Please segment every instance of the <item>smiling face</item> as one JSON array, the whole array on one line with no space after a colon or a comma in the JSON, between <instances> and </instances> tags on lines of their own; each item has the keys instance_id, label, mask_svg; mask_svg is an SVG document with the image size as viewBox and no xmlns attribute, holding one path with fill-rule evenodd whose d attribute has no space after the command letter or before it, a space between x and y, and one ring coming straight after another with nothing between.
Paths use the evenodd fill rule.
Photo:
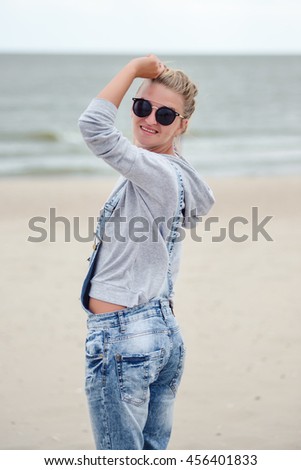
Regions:
<instances>
[{"instance_id":1,"label":"smiling face","mask_svg":"<svg viewBox=\"0 0 301 470\"><path fill-rule=\"evenodd\" d=\"M183 133L187 126L188 120L177 117L171 125L163 126L157 122L155 114L157 109L153 107L151 115L144 117L138 117L132 112L132 118L134 142L137 146L157 153L166 154L174 154L174 141L175 137ZM183 97L177 93L161 84L151 82L150 80L146 80L137 92L136 97L145 99L150 101L153 106L158 107L166 106L173 109L177 112L182 115L184 106Z\"/></svg>"}]
</instances>

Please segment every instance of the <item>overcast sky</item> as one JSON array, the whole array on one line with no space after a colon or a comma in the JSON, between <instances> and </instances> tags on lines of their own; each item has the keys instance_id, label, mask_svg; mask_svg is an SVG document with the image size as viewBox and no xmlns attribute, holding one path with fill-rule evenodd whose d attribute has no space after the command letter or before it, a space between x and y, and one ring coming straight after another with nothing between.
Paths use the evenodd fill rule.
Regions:
<instances>
[{"instance_id":1,"label":"overcast sky","mask_svg":"<svg viewBox=\"0 0 301 470\"><path fill-rule=\"evenodd\" d=\"M143 53L276 53L301 53L301 0L295 0L105 0L2 0L1 5L0 32L0 51L48 52Z\"/></svg>"}]
</instances>

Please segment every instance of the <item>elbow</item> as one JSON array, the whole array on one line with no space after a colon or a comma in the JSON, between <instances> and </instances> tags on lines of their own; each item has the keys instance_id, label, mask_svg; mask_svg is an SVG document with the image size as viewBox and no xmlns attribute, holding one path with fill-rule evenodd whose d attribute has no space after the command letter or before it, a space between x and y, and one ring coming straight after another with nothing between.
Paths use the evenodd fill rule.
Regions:
<instances>
[{"instance_id":1,"label":"elbow","mask_svg":"<svg viewBox=\"0 0 301 470\"><path fill-rule=\"evenodd\" d=\"M91 134L91 122L89 122L82 114L78 120L78 126L81 133L85 141Z\"/></svg>"},{"instance_id":2,"label":"elbow","mask_svg":"<svg viewBox=\"0 0 301 470\"><path fill-rule=\"evenodd\" d=\"M88 111L90 110L85 110L80 116L78 120L78 126L82 135L83 135L84 139L89 138L94 135L101 133L103 133L106 127L97 117L92 113Z\"/></svg>"},{"instance_id":3,"label":"elbow","mask_svg":"<svg viewBox=\"0 0 301 470\"><path fill-rule=\"evenodd\" d=\"M95 127L93 124L80 119L78 122L79 128L85 142L88 147L97 157L106 158L110 157L112 149L114 148L116 142L115 136L112 137L111 133L109 129L99 129L99 126Z\"/></svg>"},{"instance_id":4,"label":"elbow","mask_svg":"<svg viewBox=\"0 0 301 470\"><path fill-rule=\"evenodd\" d=\"M104 133L102 129L91 120L87 115L83 114L78 120L78 126L84 140L89 147L95 145L101 141Z\"/></svg>"}]
</instances>

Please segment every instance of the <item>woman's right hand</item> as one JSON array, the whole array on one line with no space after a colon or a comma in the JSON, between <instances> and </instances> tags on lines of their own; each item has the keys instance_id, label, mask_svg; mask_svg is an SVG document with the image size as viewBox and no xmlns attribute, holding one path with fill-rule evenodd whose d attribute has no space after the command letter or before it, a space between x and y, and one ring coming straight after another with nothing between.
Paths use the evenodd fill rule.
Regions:
<instances>
[{"instance_id":1,"label":"woman's right hand","mask_svg":"<svg viewBox=\"0 0 301 470\"><path fill-rule=\"evenodd\" d=\"M136 78L142 78L147 79L147 78L151 79L156 78L164 71L165 67L158 57L151 53L150 55L133 59L130 63L134 67L135 73Z\"/></svg>"},{"instance_id":2,"label":"woman's right hand","mask_svg":"<svg viewBox=\"0 0 301 470\"><path fill-rule=\"evenodd\" d=\"M164 71L165 67L155 55L151 54L150 55L133 59L124 67L119 72L101 91L97 96L97 98L101 98L109 101L115 105L118 108L125 94L135 78L156 78Z\"/></svg>"}]
</instances>

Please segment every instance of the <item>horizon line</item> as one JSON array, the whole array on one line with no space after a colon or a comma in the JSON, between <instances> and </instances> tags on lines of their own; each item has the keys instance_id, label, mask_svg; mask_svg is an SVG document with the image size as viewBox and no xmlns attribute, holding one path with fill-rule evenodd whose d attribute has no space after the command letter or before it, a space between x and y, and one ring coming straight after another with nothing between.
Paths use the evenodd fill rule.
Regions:
<instances>
[{"instance_id":1,"label":"horizon line","mask_svg":"<svg viewBox=\"0 0 301 470\"><path fill-rule=\"evenodd\" d=\"M156 55L185 56L301 56L301 50L299 51L229 51L212 51L174 52L165 51L156 53ZM92 55L115 56L133 56L135 57L140 54L144 55L146 52L136 51L119 52L115 51L76 51L38 50L0 50L0 55Z\"/></svg>"}]
</instances>

